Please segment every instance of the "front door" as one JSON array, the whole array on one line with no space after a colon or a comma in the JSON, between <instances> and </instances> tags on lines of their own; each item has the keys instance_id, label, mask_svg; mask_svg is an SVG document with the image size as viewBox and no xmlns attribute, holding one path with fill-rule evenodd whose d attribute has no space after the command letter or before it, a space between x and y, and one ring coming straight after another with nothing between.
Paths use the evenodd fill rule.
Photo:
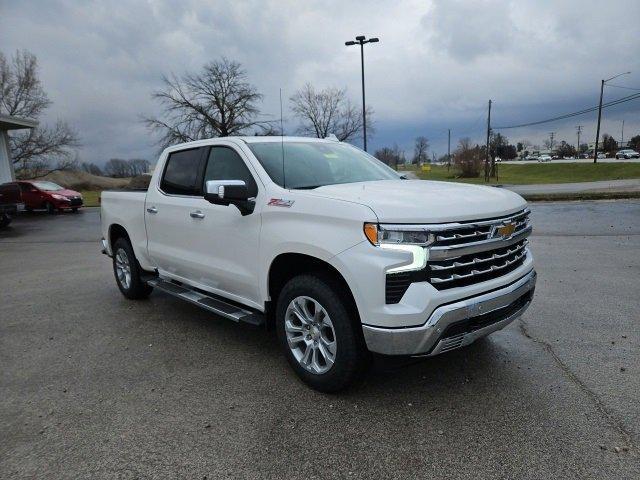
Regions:
<instances>
[{"instance_id":1,"label":"front door","mask_svg":"<svg viewBox=\"0 0 640 480\"><path fill-rule=\"evenodd\" d=\"M242 302L248 300L259 305L260 301L258 274L259 265L258 252L261 223L260 204L265 202L257 202L253 213L243 216L235 205L214 205L201 198L198 210L204 217L193 221L194 227L190 232L192 248L200 260L195 280L216 292L233 298ZM208 151L202 183L203 190L207 180L243 180L247 185L250 197L260 197L258 185L248 163L231 144L212 146Z\"/></svg>"}]
</instances>

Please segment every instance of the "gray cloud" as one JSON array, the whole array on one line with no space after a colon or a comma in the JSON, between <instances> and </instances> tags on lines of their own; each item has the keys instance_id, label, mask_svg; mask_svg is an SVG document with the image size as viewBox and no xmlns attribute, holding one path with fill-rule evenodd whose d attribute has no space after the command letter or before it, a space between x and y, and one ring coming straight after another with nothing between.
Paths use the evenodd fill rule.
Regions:
<instances>
[{"instance_id":1,"label":"gray cloud","mask_svg":"<svg viewBox=\"0 0 640 480\"><path fill-rule=\"evenodd\" d=\"M631 69L635 74L619 80L621 84L640 87L639 35L624 19L640 17L640 3L633 0L611 0L604 10L596 0L448 1L425 2L416 0L353 2L240 1L230 2L156 0L107 2L33 1L4 0L0 4L0 47L7 56L19 47L29 49L39 56L42 80L54 103L48 119L65 118L79 131L83 144L81 155L88 160L102 162L113 156L155 158L154 140L138 120L157 111L149 94L160 85L161 75L196 70L209 60L225 55L241 62L264 97L263 109L266 115L277 116L279 87L286 98L308 80L320 86L347 86L354 101L360 101L358 49L344 47L344 41L358 34L380 36L381 42L366 49L367 99L376 111L378 132L372 143L374 147L395 141L409 149L416 134L427 134L438 152L443 152L447 128L452 128L454 139L466 135L481 139L487 99L494 99L496 123L534 120L596 104L600 78ZM628 132L640 133L640 101L605 113L605 128L613 130L624 117ZM575 121L509 133L514 141L526 137L535 141L554 128L571 140ZM579 119L589 136L594 116ZM611 88L605 94L612 99L630 92Z\"/></svg>"}]
</instances>

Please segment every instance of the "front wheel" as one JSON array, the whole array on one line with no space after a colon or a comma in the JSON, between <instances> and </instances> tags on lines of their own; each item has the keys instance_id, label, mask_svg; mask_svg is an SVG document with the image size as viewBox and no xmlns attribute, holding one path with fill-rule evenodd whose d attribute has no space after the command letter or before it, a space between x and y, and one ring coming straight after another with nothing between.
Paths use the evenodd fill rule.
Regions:
<instances>
[{"instance_id":1,"label":"front wheel","mask_svg":"<svg viewBox=\"0 0 640 480\"><path fill-rule=\"evenodd\" d=\"M335 392L346 388L360 377L368 365L369 355L364 342L359 321L350 314L347 299L340 292L340 286L329 277L318 275L301 275L290 280L281 291L277 304L276 315L276 329L281 346L289 363L299 377L312 388L324 392Z\"/></svg>"},{"instance_id":2,"label":"front wheel","mask_svg":"<svg viewBox=\"0 0 640 480\"><path fill-rule=\"evenodd\" d=\"M52 215L56 213L56 209L54 205L50 202L45 203L45 207L47 211L48 214Z\"/></svg>"},{"instance_id":3,"label":"front wheel","mask_svg":"<svg viewBox=\"0 0 640 480\"><path fill-rule=\"evenodd\" d=\"M114 273L118 287L124 296L130 299L142 299L147 297L152 291L152 287L142 280L141 276L142 271L136 259L129 241L124 238L119 238L114 242L113 249L113 267Z\"/></svg>"}]
</instances>

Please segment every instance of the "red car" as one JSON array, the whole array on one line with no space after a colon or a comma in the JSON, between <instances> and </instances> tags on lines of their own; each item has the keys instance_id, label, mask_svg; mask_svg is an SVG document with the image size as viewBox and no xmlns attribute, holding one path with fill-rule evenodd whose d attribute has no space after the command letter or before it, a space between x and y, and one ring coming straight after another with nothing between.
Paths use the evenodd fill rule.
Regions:
<instances>
[{"instance_id":1,"label":"red car","mask_svg":"<svg viewBox=\"0 0 640 480\"><path fill-rule=\"evenodd\" d=\"M20 181L16 182L19 186L21 190L22 201L27 211L38 209L46 209L50 214L67 209L77 212L79 208L83 206L83 200L82 196L79 192L63 188L61 186L49 181L34 181Z\"/></svg>"}]
</instances>

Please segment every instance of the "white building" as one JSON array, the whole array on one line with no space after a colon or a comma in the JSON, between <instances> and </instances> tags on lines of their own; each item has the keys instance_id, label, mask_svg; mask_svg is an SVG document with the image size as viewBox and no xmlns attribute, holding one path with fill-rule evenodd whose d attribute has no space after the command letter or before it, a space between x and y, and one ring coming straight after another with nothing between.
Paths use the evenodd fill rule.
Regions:
<instances>
[{"instance_id":1,"label":"white building","mask_svg":"<svg viewBox=\"0 0 640 480\"><path fill-rule=\"evenodd\" d=\"M0 184L15 180L15 175L9 149L9 143L8 130L31 129L37 127L37 121L30 119L21 118L12 116L0 115Z\"/></svg>"}]
</instances>

